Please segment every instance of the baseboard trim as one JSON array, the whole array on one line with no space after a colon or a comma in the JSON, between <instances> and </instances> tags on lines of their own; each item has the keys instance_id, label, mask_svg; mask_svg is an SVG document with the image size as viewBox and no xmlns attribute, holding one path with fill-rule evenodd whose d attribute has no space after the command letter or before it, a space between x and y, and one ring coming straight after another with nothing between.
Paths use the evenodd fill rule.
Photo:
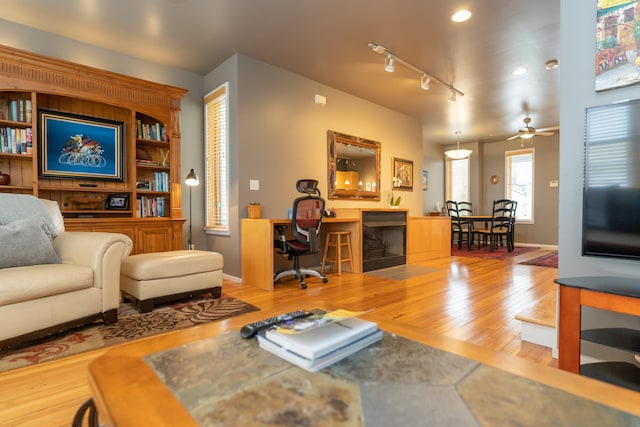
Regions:
<instances>
[{"instance_id":1,"label":"baseboard trim","mask_svg":"<svg viewBox=\"0 0 640 427\"><path fill-rule=\"evenodd\" d=\"M556 346L557 338L556 330L554 327L544 326L537 324L521 321L521 341L529 342L535 344L550 348L554 348Z\"/></svg>"}]
</instances>

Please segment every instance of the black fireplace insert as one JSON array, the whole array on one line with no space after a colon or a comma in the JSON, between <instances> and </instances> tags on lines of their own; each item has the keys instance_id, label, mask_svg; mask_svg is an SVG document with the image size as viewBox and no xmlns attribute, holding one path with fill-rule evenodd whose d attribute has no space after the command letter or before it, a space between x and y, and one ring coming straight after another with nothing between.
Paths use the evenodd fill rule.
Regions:
<instances>
[{"instance_id":1,"label":"black fireplace insert","mask_svg":"<svg viewBox=\"0 0 640 427\"><path fill-rule=\"evenodd\" d=\"M364 211L362 214L362 234L363 272L406 264L406 237L407 215L406 211Z\"/></svg>"}]
</instances>

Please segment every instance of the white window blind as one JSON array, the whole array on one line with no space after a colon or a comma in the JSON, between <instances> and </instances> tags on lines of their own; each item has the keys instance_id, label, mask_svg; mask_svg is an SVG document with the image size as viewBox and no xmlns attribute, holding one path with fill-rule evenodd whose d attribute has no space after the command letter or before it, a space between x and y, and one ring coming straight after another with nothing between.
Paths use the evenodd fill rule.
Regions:
<instances>
[{"instance_id":1,"label":"white window blind","mask_svg":"<svg viewBox=\"0 0 640 427\"><path fill-rule=\"evenodd\" d=\"M208 232L216 234L229 234L229 188L228 141L228 110L227 83L221 86L204 97L205 110L205 142L206 164L206 221L205 228Z\"/></svg>"},{"instance_id":2,"label":"white window blind","mask_svg":"<svg viewBox=\"0 0 640 427\"><path fill-rule=\"evenodd\" d=\"M520 150L505 152L506 173L506 183L505 198L517 201L517 208L516 215L518 221L532 222L534 209L534 148Z\"/></svg>"},{"instance_id":3,"label":"white window blind","mask_svg":"<svg viewBox=\"0 0 640 427\"><path fill-rule=\"evenodd\" d=\"M612 108L590 110L587 117L587 124L588 130L586 134L587 157L586 162L587 167L586 174L587 186L592 187L621 186L626 187L630 185L629 181L632 176L632 164L635 160L633 153L633 144L635 123L630 104L621 104Z\"/></svg>"}]
</instances>

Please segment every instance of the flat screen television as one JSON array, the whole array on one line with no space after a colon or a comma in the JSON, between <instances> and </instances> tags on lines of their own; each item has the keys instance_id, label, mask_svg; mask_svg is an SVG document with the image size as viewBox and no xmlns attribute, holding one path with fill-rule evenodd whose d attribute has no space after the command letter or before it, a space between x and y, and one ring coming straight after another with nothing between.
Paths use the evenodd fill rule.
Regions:
<instances>
[{"instance_id":1,"label":"flat screen television","mask_svg":"<svg viewBox=\"0 0 640 427\"><path fill-rule=\"evenodd\" d=\"M640 99L626 102L587 108L585 118L585 160L584 164L582 254L586 255L640 259Z\"/></svg>"}]
</instances>

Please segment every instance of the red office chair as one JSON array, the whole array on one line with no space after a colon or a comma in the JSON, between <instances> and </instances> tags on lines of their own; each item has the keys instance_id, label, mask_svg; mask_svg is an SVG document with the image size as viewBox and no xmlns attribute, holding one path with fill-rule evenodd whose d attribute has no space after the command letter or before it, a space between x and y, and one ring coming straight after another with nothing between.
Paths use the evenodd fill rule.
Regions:
<instances>
[{"instance_id":1,"label":"red office chair","mask_svg":"<svg viewBox=\"0 0 640 427\"><path fill-rule=\"evenodd\" d=\"M277 272L274 276L274 282L285 276L295 275L300 281L302 290L306 288L305 277L315 276L321 278L324 284L329 280L321 273L312 269L300 269L299 256L314 254L320 251L319 236L322 219L326 201L320 197L320 192L317 188L318 180L303 179L297 181L296 186L299 193L306 193L306 196L296 198L293 203L291 230L295 239L287 240L285 234L286 226L275 226L280 238L274 243L281 254L288 254L288 259L294 261L293 269Z\"/></svg>"}]
</instances>

